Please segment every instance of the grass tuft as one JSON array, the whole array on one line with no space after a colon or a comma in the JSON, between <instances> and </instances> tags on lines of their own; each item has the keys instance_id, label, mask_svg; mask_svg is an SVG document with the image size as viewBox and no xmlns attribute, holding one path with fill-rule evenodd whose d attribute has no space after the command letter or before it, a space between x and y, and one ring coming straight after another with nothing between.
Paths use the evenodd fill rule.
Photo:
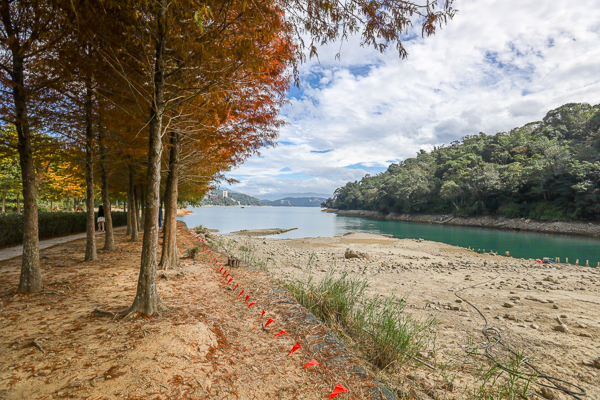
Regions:
<instances>
[{"instance_id":1,"label":"grass tuft","mask_svg":"<svg viewBox=\"0 0 600 400\"><path fill-rule=\"evenodd\" d=\"M416 320L404 310L405 300L392 297L369 297L366 293L368 282L364 279L350 277L346 271L336 277L332 268L323 279L316 284L311 277L303 281L297 280L286 284L286 288L294 295L297 301L326 323L328 327L340 335L347 342L363 354L370 363L379 368L384 369L398 362L403 362L408 358L414 356L429 343L429 328L437 322L432 318L422 322Z\"/></svg>"},{"instance_id":2,"label":"grass tuft","mask_svg":"<svg viewBox=\"0 0 600 400\"><path fill-rule=\"evenodd\" d=\"M187 258L194 259L194 260L197 258L201 251L200 245L196 243L195 247L190 248L186 250L185 251L184 253Z\"/></svg>"},{"instance_id":3,"label":"grass tuft","mask_svg":"<svg viewBox=\"0 0 600 400\"><path fill-rule=\"evenodd\" d=\"M496 362L490 360L487 366L483 365L478 375L477 384L467 398L477 400L501 400L505 399L509 400L526 399L530 385L536 378L535 374L528 374L529 367L526 366L526 357L522 352L508 355L502 362L504 366L503 368Z\"/></svg>"}]
</instances>

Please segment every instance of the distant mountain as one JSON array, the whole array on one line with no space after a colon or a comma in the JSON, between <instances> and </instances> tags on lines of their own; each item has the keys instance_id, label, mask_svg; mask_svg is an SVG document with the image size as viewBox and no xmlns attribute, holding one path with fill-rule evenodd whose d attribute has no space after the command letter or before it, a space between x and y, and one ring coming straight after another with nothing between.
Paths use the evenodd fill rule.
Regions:
<instances>
[{"instance_id":1,"label":"distant mountain","mask_svg":"<svg viewBox=\"0 0 600 400\"><path fill-rule=\"evenodd\" d=\"M233 206L265 206L265 203L254 197L244 194L227 190L227 197L223 197L223 190L213 190L202 199L201 205Z\"/></svg>"},{"instance_id":2,"label":"distant mountain","mask_svg":"<svg viewBox=\"0 0 600 400\"><path fill-rule=\"evenodd\" d=\"M269 206L297 207L320 207L322 203L326 201L326 198L322 197L285 197L285 198L272 201L267 200L263 200L264 203Z\"/></svg>"},{"instance_id":3,"label":"distant mountain","mask_svg":"<svg viewBox=\"0 0 600 400\"><path fill-rule=\"evenodd\" d=\"M330 194L320 193L308 192L306 193L295 193L273 194L267 194L257 196L262 200L267 200L271 201L280 199L291 198L307 198L311 197L324 198L328 198L333 196Z\"/></svg>"}]
</instances>

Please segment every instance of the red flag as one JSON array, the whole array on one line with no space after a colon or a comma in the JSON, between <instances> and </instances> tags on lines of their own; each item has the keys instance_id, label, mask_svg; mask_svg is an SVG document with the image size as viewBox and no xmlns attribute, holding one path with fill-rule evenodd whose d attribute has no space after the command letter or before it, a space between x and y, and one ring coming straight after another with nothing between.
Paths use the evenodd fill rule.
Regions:
<instances>
[{"instance_id":1,"label":"red flag","mask_svg":"<svg viewBox=\"0 0 600 400\"><path fill-rule=\"evenodd\" d=\"M272 323L272 322L276 322L271 318L269 318L265 325L265 327Z\"/></svg>"},{"instance_id":2,"label":"red flag","mask_svg":"<svg viewBox=\"0 0 600 400\"><path fill-rule=\"evenodd\" d=\"M227 271L226 269L223 273L223 276L226 276L224 275L228 272Z\"/></svg>"},{"instance_id":3,"label":"red flag","mask_svg":"<svg viewBox=\"0 0 600 400\"><path fill-rule=\"evenodd\" d=\"M228 282L228 284L234 279L232 278L230 278Z\"/></svg>"},{"instance_id":4,"label":"red flag","mask_svg":"<svg viewBox=\"0 0 600 400\"><path fill-rule=\"evenodd\" d=\"M288 356L295 352L297 350L302 347L298 342L293 346L293 347L289 353L286 355Z\"/></svg>"},{"instance_id":5,"label":"red flag","mask_svg":"<svg viewBox=\"0 0 600 400\"><path fill-rule=\"evenodd\" d=\"M256 302L251 302L248 306L249 309L252 305L258 304Z\"/></svg>"},{"instance_id":6,"label":"red flag","mask_svg":"<svg viewBox=\"0 0 600 400\"><path fill-rule=\"evenodd\" d=\"M266 311L265 310L265 309L262 310L261 319L263 317Z\"/></svg>"},{"instance_id":7,"label":"red flag","mask_svg":"<svg viewBox=\"0 0 600 400\"><path fill-rule=\"evenodd\" d=\"M231 274L226 274L228 275L224 278L227 279L230 275Z\"/></svg>"},{"instance_id":8,"label":"red flag","mask_svg":"<svg viewBox=\"0 0 600 400\"><path fill-rule=\"evenodd\" d=\"M239 284L240 283L236 284L236 287L235 285L234 291L238 288Z\"/></svg>"},{"instance_id":9,"label":"red flag","mask_svg":"<svg viewBox=\"0 0 600 400\"><path fill-rule=\"evenodd\" d=\"M308 368L308 367L316 365L320 365L320 363L319 363L314 359L313 359L307 363L303 368L304 369Z\"/></svg>"},{"instance_id":10,"label":"red flag","mask_svg":"<svg viewBox=\"0 0 600 400\"><path fill-rule=\"evenodd\" d=\"M287 333L283 330L281 330L281 331L273 336L274 337L284 334L285 334Z\"/></svg>"},{"instance_id":11,"label":"red flag","mask_svg":"<svg viewBox=\"0 0 600 400\"><path fill-rule=\"evenodd\" d=\"M249 298L249 295L247 295L245 299L245 304L248 300Z\"/></svg>"},{"instance_id":12,"label":"red flag","mask_svg":"<svg viewBox=\"0 0 600 400\"><path fill-rule=\"evenodd\" d=\"M329 397L329 400L344 392L346 392L348 391L342 384L338 383Z\"/></svg>"},{"instance_id":13,"label":"red flag","mask_svg":"<svg viewBox=\"0 0 600 400\"><path fill-rule=\"evenodd\" d=\"M222 272L223 271L223 267L222 266L219 272Z\"/></svg>"},{"instance_id":14,"label":"red flag","mask_svg":"<svg viewBox=\"0 0 600 400\"><path fill-rule=\"evenodd\" d=\"M242 290L238 295L239 298L242 294L243 292L244 294L244 290Z\"/></svg>"}]
</instances>

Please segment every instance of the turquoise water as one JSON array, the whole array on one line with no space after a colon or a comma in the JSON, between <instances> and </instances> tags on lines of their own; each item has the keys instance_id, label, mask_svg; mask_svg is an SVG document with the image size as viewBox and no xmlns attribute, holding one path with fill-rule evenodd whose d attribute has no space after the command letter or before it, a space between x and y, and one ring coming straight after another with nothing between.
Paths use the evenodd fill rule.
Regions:
<instances>
[{"instance_id":1,"label":"turquoise water","mask_svg":"<svg viewBox=\"0 0 600 400\"><path fill-rule=\"evenodd\" d=\"M600 239L575 236L488 229L373 220L361 217L345 216L322 212L320 208L296 207L192 207L193 214L177 217L191 227L200 225L226 233L246 229L285 228L299 228L280 235L268 236L272 238L291 238L340 236L348 232L363 232L389 234L396 238L417 238L477 249L492 250L501 254L508 250L513 257L524 258L560 257L563 262L567 256L573 265L576 259L580 259L580 264L585 265L585 260L589 260L591 266L596 266L600 259Z\"/></svg>"}]
</instances>

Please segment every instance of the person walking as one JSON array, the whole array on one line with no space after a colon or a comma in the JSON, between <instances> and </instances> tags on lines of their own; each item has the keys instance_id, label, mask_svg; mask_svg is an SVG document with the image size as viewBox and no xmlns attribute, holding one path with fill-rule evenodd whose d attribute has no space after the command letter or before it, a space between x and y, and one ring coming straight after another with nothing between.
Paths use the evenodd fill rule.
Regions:
<instances>
[{"instance_id":1,"label":"person walking","mask_svg":"<svg viewBox=\"0 0 600 400\"><path fill-rule=\"evenodd\" d=\"M98 211L98 216L97 220L98 224L98 230L101 232L105 232L105 224L104 209L102 205L100 205Z\"/></svg>"},{"instance_id":2,"label":"person walking","mask_svg":"<svg viewBox=\"0 0 600 400\"><path fill-rule=\"evenodd\" d=\"M159 230L161 230L162 226L162 221L163 215L162 204L159 208L159 215L158 220Z\"/></svg>"}]
</instances>

